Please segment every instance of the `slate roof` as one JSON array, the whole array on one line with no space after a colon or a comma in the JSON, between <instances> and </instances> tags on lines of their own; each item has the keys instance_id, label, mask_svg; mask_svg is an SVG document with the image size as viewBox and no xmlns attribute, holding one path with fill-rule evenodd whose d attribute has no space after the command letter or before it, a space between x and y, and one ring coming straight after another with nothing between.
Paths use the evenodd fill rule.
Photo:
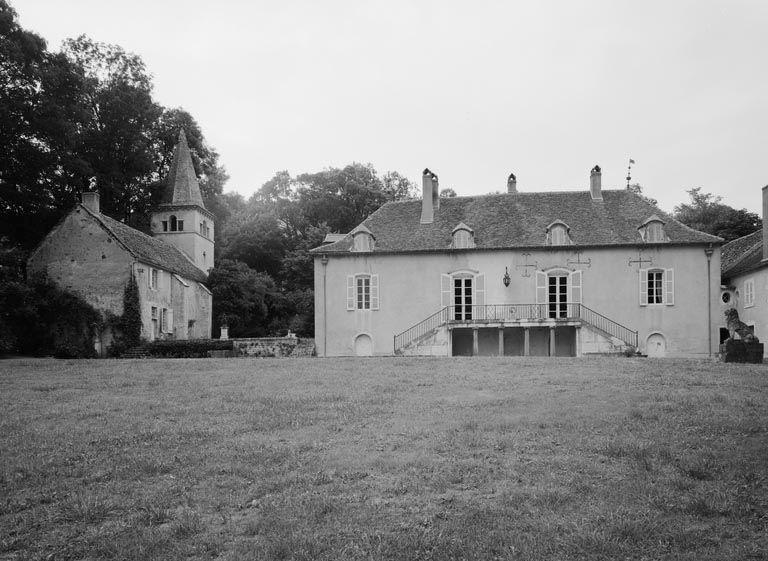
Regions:
<instances>
[{"instance_id":1,"label":"slate roof","mask_svg":"<svg viewBox=\"0 0 768 561\"><path fill-rule=\"evenodd\" d=\"M763 252L762 229L732 241L722 246L721 261L721 276L725 279L730 279L740 274L745 273L758 268L763 265L762 260Z\"/></svg>"},{"instance_id":2,"label":"slate roof","mask_svg":"<svg viewBox=\"0 0 768 561\"><path fill-rule=\"evenodd\" d=\"M184 131L181 128L168 175L162 204L180 206L195 205L205 209L193 163Z\"/></svg>"},{"instance_id":3,"label":"slate roof","mask_svg":"<svg viewBox=\"0 0 768 561\"><path fill-rule=\"evenodd\" d=\"M603 190L603 201L594 201L588 191L532 192L464 197L442 198L432 224L420 224L422 200L387 203L362 222L373 234L376 240L374 252L408 252L449 250L452 240L452 232L458 224L463 223L473 229L476 249L535 248L546 247L546 228L556 220L562 220L570 229L569 234L574 246L602 246L643 244L638 228L654 214L664 222L666 234L671 244L721 244L721 238L697 231L677 221L638 195L626 190ZM342 240L311 250L316 253L344 253L350 250L352 240L350 234Z\"/></svg>"},{"instance_id":4,"label":"slate roof","mask_svg":"<svg viewBox=\"0 0 768 561\"><path fill-rule=\"evenodd\" d=\"M165 242L147 235L127 225L100 213L95 213L83 205L80 207L95 219L138 260L145 263L177 274L187 279L203 282L207 282L207 275L193 264L180 250Z\"/></svg>"}]
</instances>

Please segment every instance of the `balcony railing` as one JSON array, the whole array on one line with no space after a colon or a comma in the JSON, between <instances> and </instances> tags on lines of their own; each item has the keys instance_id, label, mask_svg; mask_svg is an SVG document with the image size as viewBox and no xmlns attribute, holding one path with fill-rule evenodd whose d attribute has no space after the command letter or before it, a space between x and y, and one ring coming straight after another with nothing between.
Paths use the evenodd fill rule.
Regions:
<instances>
[{"instance_id":1,"label":"balcony railing","mask_svg":"<svg viewBox=\"0 0 768 561\"><path fill-rule=\"evenodd\" d=\"M397 352L412 342L418 340L444 324L449 323L455 325L502 322L506 323L520 321L553 319L563 321L578 321L588 324L607 335L616 338L633 347L638 347L638 333L581 304L575 303L548 303L546 304L504 304L447 306L406 330L394 336L394 350Z\"/></svg>"}]
</instances>

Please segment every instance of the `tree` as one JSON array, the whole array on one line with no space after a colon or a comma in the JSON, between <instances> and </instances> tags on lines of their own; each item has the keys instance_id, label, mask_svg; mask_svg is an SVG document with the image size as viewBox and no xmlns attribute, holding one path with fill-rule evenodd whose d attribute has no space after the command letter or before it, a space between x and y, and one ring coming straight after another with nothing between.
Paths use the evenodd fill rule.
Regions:
<instances>
[{"instance_id":1,"label":"tree","mask_svg":"<svg viewBox=\"0 0 768 561\"><path fill-rule=\"evenodd\" d=\"M0 147L0 238L6 237L8 245L34 246L40 238L61 216L59 209L62 205L70 207L75 203L72 177L78 174L80 162L71 156L66 144L85 118L80 97L83 81L82 75L64 56L49 53L42 38L18 26L16 13L5 0L0 0Z\"/></svg>"},{"instance_id":2,"label":"tree","mask_svg":"<svg viewBox=\"0 0 768 561\"><path fill-rule=\"evenodd\" d=\"M382 178L382 188L388 200L393 201L416 199L419 195L419 189L415 184L395 171L385 172Z\"/></svg>"},{"instance_id":3,"label":"tree","mask_svg":"<svg viewBox=\"0 0 768 561\"><path fill-rule=\"evenodd\" d=\"M214 332L225 322L230 327L230 335L237 337L262 336L266 334L266 328L268 308L266 302L267 295L274 293L274 283L269 275L252 270L244 263L226 259L218 263L209 273L208 283L213 295L213 310Z\"/></svg>"},{"instance_id":4,"label":"tree","mask_svg":"<svg viewBox=\"0 0 768 561\"><path fill-rule=\"evenodd\" d=\"M654 206L658 206L658 201L643 194L643 188L639 183L629 184L628 189L629 191L635 193L646 201Z\"/></svg>"},{"instance_id":5,"label":"tree","mask_svg":"<svg viewBox=\"0 0 768 561\"><path fill-rule=\"evenodd\" d=\"M676 219L692 228L718 236L730 241L759 230L762 226L762 222L759 216L744 209L737 210L727 205L722 203L722 198L708 193L702 193L701 188L697 187L687 191L691 199L690 203L676 206L673 214Z\"/></svg>"},{"instance_id":6,"label":"tree","mask_svg":"<svg viewBox=\"0 0 768 561\"><path fill-rule=\"evenodd\" d=\"M440 191L439 196L447 198L456 197L457 195L454 189L450 188L445 188Z\"/></svg>"}]
</instances>

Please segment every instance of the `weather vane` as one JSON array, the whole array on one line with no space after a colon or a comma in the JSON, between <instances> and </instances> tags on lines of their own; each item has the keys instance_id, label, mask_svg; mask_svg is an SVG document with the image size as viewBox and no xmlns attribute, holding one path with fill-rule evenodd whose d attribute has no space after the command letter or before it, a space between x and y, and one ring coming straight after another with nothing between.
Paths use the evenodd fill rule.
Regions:
<instances>
[{"instance_id":1,"label":"weather vane","mask_svg":"<svg viewBox=\"0 0 768 561\"><path fill-rule=\"evenodd\" d=\"M632 158L629 158L628 169L626 180L627 180L627 189L631 188L630 187L631 175L631 166L636 163L635 162Z\"/></svg>"}]
</instances>

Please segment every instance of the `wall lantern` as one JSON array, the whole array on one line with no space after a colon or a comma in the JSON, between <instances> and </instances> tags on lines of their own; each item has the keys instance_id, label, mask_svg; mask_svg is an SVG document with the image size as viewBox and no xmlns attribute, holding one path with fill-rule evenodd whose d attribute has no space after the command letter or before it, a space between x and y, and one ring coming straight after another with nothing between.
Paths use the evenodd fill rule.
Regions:
<instances>
[{"instance_id":1,"label":"wall lantern","mask_svg":"<svg viewBox=\"0 0 768 561\"><path fill-rule=\"evenodd\" d=\"M510 276L508 272L508 267L505 266L505 273L503 277L503 282L505 287L509 287L511 280Z\"/></svg>"}]
</instances>

